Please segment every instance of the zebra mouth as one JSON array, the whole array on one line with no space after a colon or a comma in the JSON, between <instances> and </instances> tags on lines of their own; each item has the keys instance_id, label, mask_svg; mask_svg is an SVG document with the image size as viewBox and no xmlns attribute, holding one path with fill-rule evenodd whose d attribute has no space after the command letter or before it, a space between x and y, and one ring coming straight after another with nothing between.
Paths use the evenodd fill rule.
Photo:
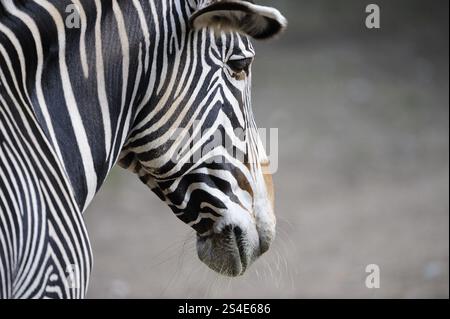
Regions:
<instances>
[{"instance_id":1,"label":"zebra mouth","mask_svg":"<svg viewBox=\"0 0 450 319\"><path fill-rule=\"evenodd\" d=\"M197 250L200 260L213 270L223 275L234 277L243 275L251 262L251 254L247 242L245 234L239 227L226 226L221 233L204 236L197 236Z\"/></svg>"},{"instance_id":2,"label":"zebra mouth","mask_svg":"<svg viewBox=\"0 0 450 319\"><path fill-rule=\"evenodd\" d=\"M246 252L246 245L242 230L238 227L234 227L233 230L233 235L231 235L232 239L234 239L235 243L235 247L237 247L242 267L241 273L243 274L246 270L248 265L248 262Z\"/></svg>"}]
</instances>

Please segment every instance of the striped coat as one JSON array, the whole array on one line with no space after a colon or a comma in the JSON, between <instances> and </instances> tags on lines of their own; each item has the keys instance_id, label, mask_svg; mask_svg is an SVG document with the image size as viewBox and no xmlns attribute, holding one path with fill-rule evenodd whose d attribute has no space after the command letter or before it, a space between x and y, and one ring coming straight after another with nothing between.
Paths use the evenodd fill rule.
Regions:
<instances>
[{"instance_id":1,"label":"striped coat","mask_svg":"<svg viewBox=\"0 0 450 319\"><path fill-rule=\"evenodd\" d=\"M274 219L270 209L244 217L232 218L226 214L248 207L248 211L255 208L255 198L268 198L259 161L264 161L263 150L255 143L250 153L259 160L254 166L243 163L211 166L204 163L172 163L168 159L179 140L172 140L166 135L175 127L192 128L194 120L200 119L202 131L210 130L218 124L230 123L230 128L242 127L251 131L256 131L249 104L250 76L249 67L254 51L246 34L256 38L267 38L279 32L285 24L284 18L274 9L258 6L246 1L167 0L0 0L0 298L82 298L86 294L92 263L91 248L82 215L112 168L117 162L134 172L184 221L200 234L199 242L209 244L199 250L200 259L219 272L216 262L208 259L220 237L211 237L219 222L234 229L243 229L239 240L247 240L249 249L238 246L226 259L241 257L240 268L229 273L242 273L272 239ZM227 31L220 36L213 29L223 28ZM196 195L195 188L203 190L201 196ZM231 63L221 65L227 58Z\"/></svg>"}]
</instances>

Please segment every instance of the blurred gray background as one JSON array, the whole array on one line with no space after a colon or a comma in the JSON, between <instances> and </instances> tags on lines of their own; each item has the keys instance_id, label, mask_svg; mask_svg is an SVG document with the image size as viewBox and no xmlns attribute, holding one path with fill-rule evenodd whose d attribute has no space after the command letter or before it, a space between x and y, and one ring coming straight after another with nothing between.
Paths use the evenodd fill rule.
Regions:
<instances>
[{"instance_id":1,"label":"blurred gray background","mask_svg":"<svg viewBox=\"0 0 450 319\"><path fill-rule=\"evenodd\" d=\"M199 261L195 253L195 234L130 173L116 167L85 215L94 253L94 266L88 298L312 298L414 298L449 297L449 9L447 0L419 1L372 1L381 7L381 30L365 29L365 8L369 1L272 0L258 2L276 6L289 18L290 26L286 35L274 42L256 43L257 57L254 67L253 107L259 127L279 128L279 171L275 175L278 236L271 250L252 266L244 277L229 279L216 275ZM374 263L381 268L381 289L365 288L365 266Z\"/></svg>"}]
</instances>

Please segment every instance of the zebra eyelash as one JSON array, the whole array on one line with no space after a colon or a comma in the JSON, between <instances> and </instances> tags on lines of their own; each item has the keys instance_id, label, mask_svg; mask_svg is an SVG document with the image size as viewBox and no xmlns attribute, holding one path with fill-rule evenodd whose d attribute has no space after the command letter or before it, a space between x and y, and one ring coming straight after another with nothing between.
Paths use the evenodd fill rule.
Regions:
<instances>
[{"instance_id":1,"label":"zebra eyelash","mask_svg":"<svg viewBox=\"0 0 450 319\"><path fill-rule=\"evenodd\" d=\"M244 71L248 72L249 69L252 62L253 62L253 58L244 58L240 59L229 60L227 63L227 64L234 72L238 73Z\"/></svg>"}]
</instances>

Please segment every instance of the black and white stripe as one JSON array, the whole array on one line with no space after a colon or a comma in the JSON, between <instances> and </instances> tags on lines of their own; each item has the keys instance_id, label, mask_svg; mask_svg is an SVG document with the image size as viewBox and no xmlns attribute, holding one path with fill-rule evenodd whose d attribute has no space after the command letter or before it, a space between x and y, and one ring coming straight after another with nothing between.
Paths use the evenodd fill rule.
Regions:
<instances>
[{"instance_id":1,"label":"black and white stripe","mask_svg":"<svg viewBox=\"0 0 450 319\"><path fill-rule=\"evenodd\" d=\"M261 165L266 159L260 144L250 106L250 69L244 70L245 76L238 77L228 61L253 59L254 51L248 38L234 31L217 32L217 28L193 28L193 13L222 1L178 0L0 0L0 298L83 298L86 292L92 261L90 246L82 214L116 163L135 172L162 200L166 201L180 219L191 226L202 236L220 223L224 225L236 219L232 212L247 212L254 215L255 200L263 196L260 189L264 183ZM193 161L193 151L209 149L214 132L221 132L247 160L236 160L230 150L218 144ZM69 4L78 7L81 28L67 28L65 21ZM76 290L68 284L68 268L76 265L79 276ZM250 16L258 10L258 6L246 1L228 1L234 3L244 3L243 10ZM262 20L272 23L278 19L264 12ZM237 137L233 131L240 127L245 134ZM175 153L179 155L177 161L171 161ZM210 163L207 159L215 159L217 163Z\"/></svg>"}]
</instances>

